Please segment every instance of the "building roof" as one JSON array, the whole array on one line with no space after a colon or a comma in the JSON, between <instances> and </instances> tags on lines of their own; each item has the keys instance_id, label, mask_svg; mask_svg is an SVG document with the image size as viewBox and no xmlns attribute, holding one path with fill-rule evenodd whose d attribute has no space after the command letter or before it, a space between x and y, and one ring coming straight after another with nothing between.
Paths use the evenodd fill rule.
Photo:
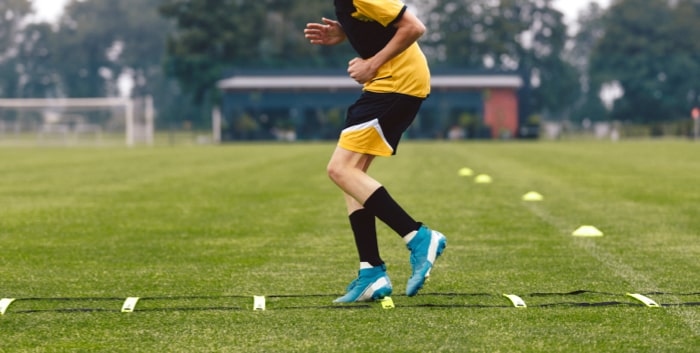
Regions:
<instances>
[{"instance_id":1,"label":"building roof","mask_svg":"<svg viewBox=\"0 0 700 353\"><path fill-rule=\"evenodd\" d=\"M333 91L342 90L358 90L362 86L347 76L311 75L237 75L218 82L218 88L225 91L270 90L284 91L327 90ZM431 79L432 89L463 90L498 88L504 88L517 89L523 86L522 78L514 74L492 74L470 75L457 74L453 75L433 75Z\"/></svg>"}]
</instances>

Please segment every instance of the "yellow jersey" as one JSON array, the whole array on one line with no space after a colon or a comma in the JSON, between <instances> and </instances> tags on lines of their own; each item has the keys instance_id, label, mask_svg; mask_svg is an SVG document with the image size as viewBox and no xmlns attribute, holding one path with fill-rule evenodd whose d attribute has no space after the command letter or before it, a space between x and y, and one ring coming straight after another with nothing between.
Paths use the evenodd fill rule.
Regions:
<instances>
[{"instance_id":1,"label":"yellow jersey","mask_svg":"<svg viewBox=\"0 0 700 353\"><path fill-rule=\"evenodd\" d=\"M382 49L393 37L397 31L394 24L400 20L407 9L406 5L400 0L335 0L336 15L350 43L358 54L364 59L370 58ZM430 72L425 56L417 43L413 43L410 47L380 67L376 77L364 84L364 90L369 92L384 93L397 93L426 98L430 92Z\"/></svg>"}]
</instances>

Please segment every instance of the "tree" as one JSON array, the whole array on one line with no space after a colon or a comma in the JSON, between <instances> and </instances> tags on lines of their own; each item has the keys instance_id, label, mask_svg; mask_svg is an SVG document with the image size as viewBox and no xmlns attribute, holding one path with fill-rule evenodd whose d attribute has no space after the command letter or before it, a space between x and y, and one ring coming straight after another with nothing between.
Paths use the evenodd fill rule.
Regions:
<instances>
[{"instance_id":1,"label":"tree","mask_svg":"<svg viewBox=\"0 0 700 353\"><path fill-rule=\"evenodd\" d=\"M62 92L69 97L95 97L114 96L118 94L116 83L119 68L116 62L120 49L118 33L124 17L124 13L117 2L101 0L93 0L83 2L73 1L68 4L59 22L59 27L56 37L56 49L53 54L57 67L58 72L62 78Z\"/></svg>"},{"instance_id":2,"label":"tree","mask_svg":"<svg viewBox=\"0 0 700 353\"><path fill-rule=\"evenodd\" d=\"M563 15L552 6L552 1L506 0L495 2L472 0L455 1L451 0L435 0L426 21L430 33L424 42L427 52L436 67L505 70L519 71L523 77L527 90L533 89L530 99L523 104L521 111L527 116L530 111L540 111L558 115L565 111L578 96L578 78L572 66L563 59L567 39L566 26L563 22Z\"/></svg>"},{"instance_id":3,"label":"tree","mask_svg":"<svg viewBox=\"0 0 700 353\"><path fill-rule=\"evenodd\" d=\"M495 62L491 58L487 58L483 56L492 51L488 30L485 26L485 22L490 22L490 20L485 20L481 15L487 12L487 3L475 1L444 1L438 0L432 2L432 6L425 4L422 10L425 24L428 29L426 37L421 39L421 43L433 65L438 67L469 68L475 69L484 67L495 66Z\"/></svg>"},{"instance_id":4,"label":"tree","mask_svg":"<svg viewBox=\"0 0 700 353\"><path fill-rule=\"evenodd\" d=\"M176 28L167 41L166 69L169 75L177 78L187 93L192 95L196 103L213 102L216 96L215 83L231 70L251 68L324 67L347 63L347 57L340 61L338 52L316 48L308 44L303 35L303 28L307 21L317 21L323 15L332 17L332 2L325 0L314 0L299 2L280 0L254 1L169 0L160 7L161 14L174 21Z\"/></svg>"},{"instance_id":5,"label":"tree","mask_svg":"<svg viewBox=\"0 0 700 353\"><path fill-rule=\"evenodd\" d=\"M193 108L187 99L183 99L178 83L166 77L162 66L167 35L172 29L170 22L162 18L157 10L161 0L125 0L116 2L108 0L70 1L56 26L45 23L30 23L21 28L15 51L15 62L11 66L12 72L21 84L13 89L20 97L95 97L114 96L129 92L119 92L120 79L127 79L133 83L132 95L139 97L153 95L159 124L186 119L186 114L192 114Z\"/></svg>"},{"instance_id":6,"label":"tree","mask_svg":"<svg viewBox=\"0 0 700 353\"><path fill-rule=\"evenodd\" d=\"M593 2L577 17L578 30L573 39L573 46L566 54L566 60L574 66L577 70L580 82L580 90L581 94L578 100L572 108L572 120L580 121L585 119L594 120L606 120L608 115L603 102L600 96L601 89L604 82L599 82L591 78L590 67L590 59L597 44L604 35L603 24L604 11L598 3Z\"/></svg>"},{"instance_id":7,"label":"tree","mask_svg":"<svg viewBox=\"0 0 700 353\"><path fill-rule=\"evenodd\" d=\"M15 72L19 80L20 84L17 88L16 93L17 97L27 98L36 97L55 97L60 96L59 88L60 82L55 66L52 55L55 51L54 47L55 41L55 33L50 25L46 23L36 23L27 25L22 31L22 40L17 46L17 54L15 58Z\"/></svg>"},{"instance_id":8,"label":"tree","mask_svg":"<svg viewBox=\"0 0 700 353\"><path fill-rule=\"evenodd\" d=\"M673 119L680 116L686 116L692 104L698 100L698 90L695 78L700 76L699 51L694 36L700 35L700 27L697 23L700 19L700 6L697 1L687 0L681 1L676 5L665 0L619 0L612 5L603 21L605 34L596 47L591 60L591 78L597 82L618 83L625 94L615 102L611 115L614 119L649 123Z\"/></svg>"},{"instance_id":9,"label":"tree","mask_svg":"<svg viewBox=\"0 0 700 353\"><path fill-rule=\"evenodd\" d=\"M673 62L678 65L678 69L674 70L674 74L669 75L668 79L669 85L676 88L676 103L681 110L677 113L682 116L693 108L700 105L700 83L697 79L700 75L700 41L696 40L700 37L700 1L694 0L681 0L673 10L673 16L674 20L670 35L678 41L677 46L680 50Z\"/></svg>"},{"instance_id":10,"label":"tree","mask_svg":"<svg viewBox=\"0 0 700 353\"><path fill-rule=\"evenodd\" d=\"M167 38L175 30L172 22L162 17L159 11L162 0L124 0L119 2L125 14L118 38L122 49L116 61L120 69L119 75L129 77L133 84L132 95L138 97L153 96L159 125L164 126L171 126L178 125L184 121L192 121L201 114L198 108L184 94L179 83L166 75L163 63L165 59Z\"/></svg>"},{"instance_id":11,"label":"tree","mask_svg":"<svg viewBox=\"0 0 700 353\"><path fill-rule=\"evenodd\" d=\"M22 22L26 15L31 12L31 3L26 0L3 0L0 3L0 76L0 96L9 97L16 97L22 84L19 73L17 72L16 65L18 65L17 56L19 51L18 47L22 40Z\"/></svg>"}]
</instances>

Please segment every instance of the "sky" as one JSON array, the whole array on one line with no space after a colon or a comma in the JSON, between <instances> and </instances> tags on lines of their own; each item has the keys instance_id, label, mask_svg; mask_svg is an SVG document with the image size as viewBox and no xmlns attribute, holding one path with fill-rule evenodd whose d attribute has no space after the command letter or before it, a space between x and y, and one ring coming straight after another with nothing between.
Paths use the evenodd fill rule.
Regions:
<instances>
[{"instance_id":1,"label":"sky","mask_svg":"<svg viewBox=\"0 0 700 353\"><path fill-rule=\"evenodd\" d=\"M573 23L580 11L585 8L590 1L597 1L601 6L606 7L610 4L610 0L554 0L554 6L564 13L566 18L567 23ZM52 21L58 18L64 5L69 0L33 0L37 20L43 20Z\"/></svg>"},{"instance_id":2,"label":"sky","mask_svg":"<svg viewBox=\"0 0 700 353\"><path fill-rule=\"evenodd\" d=\"M596 2L604 8L609 6L611 0L554 0L554 7L563 13L564 13L567 23L573 23L576 19L580 11L588 7L589 2Z\"/></svg>"},{"instance_id":3,"label":"sky","mask_svg":"<svg viewBox=\"0 0 700 353\"><path fill-rule=\"evenodd\" d=\"M32 0L35 12L35 16L37 20L48 21L52 21L56 20L61 13L64 6L69 0Z\"/></svg>"}]
</instances>

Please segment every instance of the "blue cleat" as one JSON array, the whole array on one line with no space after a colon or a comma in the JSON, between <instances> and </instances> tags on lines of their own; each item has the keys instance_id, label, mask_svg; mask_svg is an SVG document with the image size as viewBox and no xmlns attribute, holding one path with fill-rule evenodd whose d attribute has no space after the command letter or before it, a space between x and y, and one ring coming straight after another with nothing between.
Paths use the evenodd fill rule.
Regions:
<instances>
[{"instance_id":1,"label":"blue cleat","mask_svg":"<svg viewBox=\"0 0 700 353\"><path fill-rule=\"evenodd\" d=\"M392 286L389 278L386 273L386 266L383 265L360 270L357 278L350 283L346 289L347 293L345 295L334 300L335 303L339 303L362 302L378 300L391 295L392 291Z\"/></svg>"},{"instance_id":2,"label":"blue cleat","mask_svg":"<svg viewBox=\"0 0 700 353\"><path fill-rule=\"evenodd\" d=\"M446 237L439 232L430 229L422 225L415 237L407 244L407 248L411 251L410 261L412 268L412 274L408 281L406 291L407 296L415 296L422 287L429 276L434 263L438 257L442 254L446 246Z\"/></svg>"}]
</instances>

